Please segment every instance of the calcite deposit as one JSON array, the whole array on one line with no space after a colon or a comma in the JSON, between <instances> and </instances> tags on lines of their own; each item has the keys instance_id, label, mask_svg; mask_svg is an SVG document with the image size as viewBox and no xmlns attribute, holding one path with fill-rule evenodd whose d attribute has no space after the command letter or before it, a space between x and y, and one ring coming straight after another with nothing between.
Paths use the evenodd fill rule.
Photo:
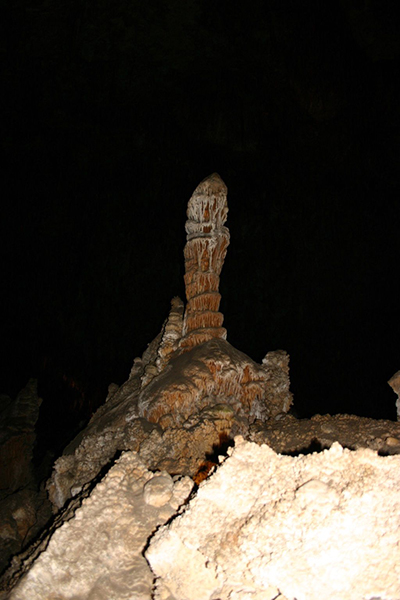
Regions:
<instances>
[{"instance_id":1,"label":"calcite deposit","mask_svg":"<svg viewBox=\"0 0 400 600\"><path fill-rule=\"evenodd\" d=\"M282 350L268 352L261 365L232 346L226 339L227 332L222 326L223 316L219 311L219 280L229 241L229 233L225 225L228 211L226 186L218 174L213 174L198 185L188 203L186 228L187 242L184 251L187 306L177 297L172 300L170 312L159 335L151 342L141 358L136 358L128 380L121 388L111 385L106 403L94 415L86 429L73 440L55 464L52 477L48 483L49 496L56 510L62 507L68 498L77 494L120 451L133 450L146 457L148 466L156 469L161 465L171 473L180 473L196 477L207 458L224 439L231 438L238 433L246 434L251 423L273 419L288 412L292 402L289 375L289 356Z\"/></svg>"},{"instance_id":2,"label":"calcite deposit","mask_svg":"<svg viewBox=\"0 0 400 600\"><path fill-rule=\"evenodd\" d=\"M185 280L187 304L185 311L183 329L183 336L180 342L180 347L189 348L214 338L226 338L227 332L222 326L224 316L218 311L220 303L219 284L220 276L229 242L229 231L224 225L228 214L227 197L227 188L218 174L214 173L199 184L188 203L186 228L187 242L184 249L185 265Z\"/></svg>"},{"instance_id":3,"label":"calcite deposit","mask_svg":"<svg viewBox=\"0 0 400 600\"><path fill-rule=\"evenodd\" d=\"M180 354L173 358L166 369L146 387L141 392L138 399L138 414L152 422L159 423L164 427L183 424L189 417L207 406L223 402L233 407L236 415L250 422L259 419L264 421L281 413L286 413L291 406L292 398L289 390L288 355L282 351L269 354L263 365L257 364L250 358L230 345L226 340L214 338L192 348L190 352Z\"/></svg>"},{"instance_id":4,"label":"calcite deposit","mask_svg":"<svg viewBox=\"0 0 400 600\"><path fill-rule=\"evenodd\" d=\"M148 349L147 353L149 356L150 360L146 361L146 352L143 358L147 363L145 368L145 372L141 379L142 388L146 387L149 382L165 368L172 356L177 352L182 338L183 324L184 302L178 297L174 297L171 302L171 309L168 317L164 323L161 332L153 342L153 344L156 348L156 357L152 356L152 348Z\"/></svg>"},{"instance_id":5,"label":"calcite deposit","mask_svg":"<svg viewBox=\"0 0 400 600\"><path fill-rule=\"evenodd\" d=\"M164 428L183 424L187 419L207 406L223 402L232 406L238 416L250 422L256 419L265 420L288 411L292 402L289 386L289 356L282 351L268 353L261 366L231 346L226 340L227 332L222 326L223 316L218 310L220 302L219 279L229 242L229 230L224 226L227 216L227 188L218 174L213 174L198 185L188 204L186 228L187 242L184 250L185 262L185 282L187 302L184 314L181 340L174 339L174 351L168 352L169 362L163 361L163 370L157 362L159 376L146 379L147 386L143 387L138 399L139 415L154 423L158 423Z\"/></svg>"},{"instance_id":6,"label":"calcite deposit","mask_svg":"<svg viewBox=\"0 0 400 600\"><path fill-rule=\"evenodd\" d=\"M121 456L103 479L87 497L83 497L82 503L70 518L54 529L42 543L47 549L39 555L30 569L10 594L9 600L114 600L131 598L137 600L150 600L154 576L142 554L149 538L159 525L167 521L187 498L193 485L189 478L172 479L167 472L150 473L135 452L127 452Z\"/></svg>"},{"instance_id":7,"label":"calcite deposit","mask_svg":"<svg viewBox=\"0 0 400 600\"><path fill-rule=\"evenodd\" d=\"M400 456L382 458L370 450L348 451L335 442L330 450L306 456L290 457L275 454L268 446L259 446L237 438L232 455L202 486L183 514L157 531L151 540L146 556L156 577L156 600L322 600L399 599L400 593Z\"/></svg>"},{"instance_id":8,"label":"calcite deposit","mask_svg":"<svg viewBox=\"0 0 400 600\"><path fill-rule=\"evenodd\" d=\"M397 371L391 378L388 382L391 387L393 390L397 395L396 407L397 411L397 418L400 422L400 371Z\"/></svg>"},{"instance_id":9,"label":"calcite deposit","mask_svg":"<svg viewBox=\"0 0 400 600\"><path fill-rule=\"evenodd\" d=\"M38 539L14 560L0 583L0 600L295 600L400 600L400 422L367 419L349 415L316 415L310 419L297 420L289 411L292 403L289 375L289 356L284 350L269 351L260 365L227 342L220 306L219 280L228 244L226 186L216 173L197 186L187 210L185 258L186 306L178 297L172 299L170 312L158 335L135 361L124 385L110 384L106 401L92 417L86 428L70 442L54 465L46 487L56 516ZM30 494L32 445L39 403L33 381L13 405L3 397L3 459L14 467L2 474L6 486L0 507L7 509L0 521L0 534L8 553L20 550L24 539L40 525L39 511ZM388 383L399 394L399 372Z\"/></svg>"},{"instance_id":10,"label":"calcite deposit","mask_svg":"<svg viewBox=\"0 0 400 600\"><path fill-rule=\"evenodd\" d=\"M290 413L277 420L272 419L265 423L256 422L251 426L246 438L259 444L266 443L278 453L295 455L330 448L334 442L339 442L342 446L354 450L364 448L369 448L383 455L400 454L400 423L388 420L378 420L352 415L341 414L337 415L316 415L309 419L297 419Z\"/></svg>"}]
</instances>

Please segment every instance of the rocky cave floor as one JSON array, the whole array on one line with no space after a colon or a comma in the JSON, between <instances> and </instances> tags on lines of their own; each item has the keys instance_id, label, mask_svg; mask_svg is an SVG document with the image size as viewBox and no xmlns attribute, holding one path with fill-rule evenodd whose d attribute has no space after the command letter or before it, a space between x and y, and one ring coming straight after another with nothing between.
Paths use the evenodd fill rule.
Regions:
<instances>
[{"instance_id":1,"label":"rocky cave floor","mask_svg":"<svg viewBox=\"0 0 400 600\"><path fill-rule=\"evenodd\" d=\"M115 463L122 450L135 450L146 466L153 472L168 472L174 477L189 475L195 483L194 490L214 472L222 458L234 444L234 437L240 433L247 441L261 445L266 444L278 454L291 456L308 455L328 449L336 442L352 451L369 448L383 457L400 454L400 423L388 420L377 420L351 415L316 415L310 419L298 419L289 413L281 413L265 422L256 419L250 425L233 413L229 405L220 404L206 407L190 419L190 426L168 428L164 431L142 417L134 422L127 420L135 434L128 436L126 425L127 401L135 388L135 374L121 388L111 387L110 397L86 429L74 441L59 460L59 473L47 482L47 492L45 483L35 480L31 462L33 445L35 438L34 429L40 403L37 393L35 380L31 380L15 401L4 402L2 416L2 493L0 501L0 519L1 568L3 572L0 597L5 598L21 576L28 571L37 556L47 544L53 533L72 517L96 484ZM77 483L71 500L65 488L72 489L73 478ZM53 516L57 497L60 511ZM108 423L105 432L102 416ZM82 459L82 449L86 455L86 463ZM121 435L121 422L126 424ZM53 509L48 497L48 492L53 502ZM192 490L192 499L196 492Z\"/></svg>"}]
</instances>

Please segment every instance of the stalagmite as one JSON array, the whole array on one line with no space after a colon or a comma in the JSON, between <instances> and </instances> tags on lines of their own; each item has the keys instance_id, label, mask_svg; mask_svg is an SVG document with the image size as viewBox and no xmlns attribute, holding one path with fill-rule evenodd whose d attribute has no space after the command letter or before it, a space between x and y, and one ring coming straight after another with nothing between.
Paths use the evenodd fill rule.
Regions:
<instances>
[{"instance_id":1,"label":"stalagmite","mask_svg":"<svg viewBox=\"0 0 400 600\"><path fill-rule=\"evenodd\" d=\"M219 311L219 279L229 242L229 231L224 225L227 217L227 188L219 176L214 173L198 185L188 203L186 228L187 242L184 251L187 306L177 297L173 298L170 312L159 333L148 346L141 357L135 358L129 378L121 387L114 385L110 388L106 404L99 408L83 431L70 443L56 463L47 487L51 501L56 510L62 507L68 498L77 494L120 450L134 450L146 458L146 465L194 476L206 457L221 440L239 433L247 436L253 424L282 418L289 410L292 403L289 375L289 356L283 351L268 352L260 365L228 343L225 330L222 326L223 316Z\"/></svg>"},{"instance_id":2,"label":"stalagmite","mask_svg":"<svg viewBox=\"0 0 400 600\"><path fill-rule=\"evenodd\" d=\"M219 285L220 276L229 243L229 231L224 225L228 214L227 197L227 188L218 174L214 173L198 185L188 203L186 228L187 242L184 249L185 265L185 280L187 303L184 315L181 339L170 346L165 360L156 367L149 363L138 400L138 411L140 416L165 428L181 425L208 406L224 403L232 407L238 418L253 421L257 419L265 421L289 410L292 402L292 396L289 390L289 357L284 351L270 352L259 366L252 359L237 350L226 341L227 331L222 327L223 316L219 309L220 300Z\"/></svg>"},{"instance_id":3,"label":"stalagmite","mask_svg":"<svg viewBox=\"0 0 400 600\"><path fill-rule=\"evenodd\" d=\"M289 413L291 402L288 353L281 350L268 352L260 365L228 343L220 311L219 279L230 235L224 224L227 216L227 187L216 173L201 182L190 199L187 213L185 259L186 308L176 296L160 332L134 362L127 381L123 385L110 384L107 399L56 461L46 487L55 512L54 520L37 540L13 561L0 583L0 600L122 600L126 599L213 600L218 598L264 600L284 599L319 600L399 599L399 456L385 456L400 454L400 422L378 421L347 415L325 415L299 420ZM0 536L7 545L11 519L26 532L26 523L21 522L21 502L0 519ZM400 393L400 371L388 382L396 393ZM357 451L344 449L334 441Z\"/></svg>"},{"instance_id":4,"label":"stalagmite","mask_svg":"<svg viewBox=\"0 0 400 600\"><path fill-rule=\"evenodd\" d=\"M185 280L187 303L184 317L183 336L179 346L183 348L189 348L214 338L221 338L226 339L226 330L222 327L223 315L218 311L221 297L219 293L219 279L229 243L229 231L224 225L228 214L227 197L227 188L218 174L214 173L199 184L188 203L186 228L187 242L184 250L185 264Z\"/></svg>"}]
</instances>

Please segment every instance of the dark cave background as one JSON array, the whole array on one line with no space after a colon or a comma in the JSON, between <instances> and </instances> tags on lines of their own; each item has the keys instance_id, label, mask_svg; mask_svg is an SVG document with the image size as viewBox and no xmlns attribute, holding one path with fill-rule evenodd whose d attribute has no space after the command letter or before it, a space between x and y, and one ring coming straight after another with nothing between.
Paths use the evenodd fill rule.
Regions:
<instances>
[{"instance_id":1,"label":"dark cave background","mask_svg":"<svg viewBox=\"0 0 400 600\"><path fill-rule=\"evenodd\" d=\"M290 352L292 390L298 416L342 412L377 418L396 418L395 396L386 382L400 367L398 290L400 209L399 142L399 21L395 0L279 0L244 2L197 0L96 0L15 0L3 11L2 56L2 121L3 171L1 220L2 282L1 305L1 392L15 396L31 377L37 377L43 401L39 423L43 441L57 453L106 397L108 383L126 381L133 361L159 332L174 295L184 297L183 272L184 221L187 202L199 181L217 171L228 185L230 245L221 280L222 305L229 342L259 362L267 351L282 348Z\"/></svg>"}]
</instances>

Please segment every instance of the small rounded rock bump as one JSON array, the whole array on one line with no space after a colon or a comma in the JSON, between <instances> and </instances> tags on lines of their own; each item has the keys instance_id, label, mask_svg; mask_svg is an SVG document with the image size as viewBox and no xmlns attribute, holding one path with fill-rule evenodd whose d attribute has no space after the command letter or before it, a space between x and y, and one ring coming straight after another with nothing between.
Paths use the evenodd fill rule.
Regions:
<instances>
[{"instance_id":1,"label":"small rounded rock bump","mask_svg":"<svg viewBox=\"0 0 400 600\"><path fill-rule=\"evenodd\" d=\"M173 482L171 477L167 474L153 477L145 484L143 493L145 502L149 505L156 507L160 507L168 503L171 498L173 490Z\"/></svg>"},{"instance_id":2,"label":"small rounded rock bump","mask_svg":"<svg viewBox=\"0 0 400 600\"><path fill-rule=\"evenodd\" d=\"M400 439L391 436L386 438L386 444L389 446L399 446L400 444Z\"/></svg>"}]
</instances>

